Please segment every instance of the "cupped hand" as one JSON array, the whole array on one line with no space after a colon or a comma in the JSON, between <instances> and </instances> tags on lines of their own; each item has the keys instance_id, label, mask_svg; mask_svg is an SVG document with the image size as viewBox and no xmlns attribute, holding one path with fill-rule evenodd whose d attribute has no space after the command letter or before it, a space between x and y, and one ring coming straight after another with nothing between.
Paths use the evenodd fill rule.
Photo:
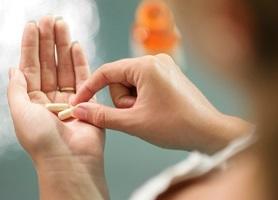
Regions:
<instances>
[{"instance_id":1,"label":"cupped hand","mask_svg":"<svg viewBox=\"0 0 278 200\"><path fill-rule=\"evenodd\" d=\"M226 116L215 109L205 97L183 73L170 56L164 54L160 54L155 56L146 56L138 58L126 59L106 64L96 70L80 89L75 97L70 100L75 105L79 104L74 111L74 116L99 127L119 130L141 138L156 145L169 148L188 149L196 149L207 152L211 152L224 146L233 138L245 131L245 123L238 119ZM112 98L116 108L112 108L94 103L81 103L87 101L98 91L109 84Z\"/></svg>"},{"instance_id":2,"label":"cupped hand","mask_svg":"<svg viewBox=\"0 0 278 200\"><path fill-rule=\"evenodd\" d=\"M69 29L66 23L61 18L55 19L49 15L41 19L38 25L34 22L28 22L23 33L20 66L20 70L16 69L10 69L10 81L8 91L9 104L18 140L24 148L31 156L37 168L50 168L61 161L62 164L70 161L68 166L76 165L81 166L85 166L84 170L98 180L102 191L105 191L105 185L103 165L103 154L105 139L104 130L75 119L69 120L64 122L59 120L56 115L48 111L43 105L47 103L68 103L70 97L75 95L75 91L79 90L81 85L89 76L89 67L83 51L78 43L72 43L70 38Z\"/></svg>"}]
</instances>

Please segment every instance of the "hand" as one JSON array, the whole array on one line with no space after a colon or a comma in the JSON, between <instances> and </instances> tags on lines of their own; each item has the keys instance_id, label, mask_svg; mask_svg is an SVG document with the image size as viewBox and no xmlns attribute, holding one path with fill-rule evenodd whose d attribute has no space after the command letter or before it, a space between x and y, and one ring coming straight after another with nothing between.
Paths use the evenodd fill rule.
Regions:
<instances>
[{"instance_id":1,"label":"hand","mask_svg":"<svg viewBox=\"0 0 278 200\"><path fill-rule=\"evenodd\" d=\"M33 22L28 23L25 28L22 41L22 48L20 66L20 70L14 69L10 70L10 81L8 91L9 104L18 140L34 161L39 176L42 199L91 199L93 196L100 200L100 196L107 198L106 184L105 182L103 164L103 152L105 140L105 134L103 130L83 122L76 120L71 120L63 122L58 119L56 115L48 111L43 105L47 103L68 103L69 98L74 95L75 91L69 92L59 92L65 88L72 88L78 91L82 83L88 78L89 72L88 64L83 51L78 43L71 43L69 31L66 23L61 19L55 19L52 17L48 16L41 19L38 26ZM55 44L57 52L57 65L55 57ZM59 193L59 189L67 191ZM96 181L96 187L92 184ZM80 187L75 187L77 183Z\"/></svg>"},{"instance_id":2,"label":"hand","mask_svg":"<svg viewBox=\"0 0 278 200\"><path fill-rule=\"evenodd\" d=\"M147 141L160 146L165 147L184 149L196 149L207 152L214 151L224 146L233 138L243 133L248 127L247 123L235 118L224 115L215 109L195 86L184 75L180 69L169 56L162 54L155 56L147 56L139 58L121 60L113 63L106 64L98 69L84 84L77 93L76 97L71 100L74 105L79 104L74 111L74 116L80 119L102 128L109 128L127 132L132 135L137 136ZM94 103L81 103L87 101L98 91L109 84L112 98L116 108L112 108Z\"/></svg>"}]
</instances>

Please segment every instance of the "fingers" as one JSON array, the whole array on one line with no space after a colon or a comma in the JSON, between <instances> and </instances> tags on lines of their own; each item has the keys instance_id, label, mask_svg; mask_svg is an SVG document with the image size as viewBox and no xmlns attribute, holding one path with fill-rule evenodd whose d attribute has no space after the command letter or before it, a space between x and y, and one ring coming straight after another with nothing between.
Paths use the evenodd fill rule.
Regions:
<instances>
[{"instance_id":1,"label":"fingers","mask_svg":"<svg viewBox=\"0 0 278 200\"><path fill-rule=\"evenodd\" d=\"M128 108L132 107L135 103L136 101L136 97L132 96L130 89L125 86L121 84L112 84L108 87L110 87L110 94L112 98L114 105L118 108Z\"/></svg>"},{"instance_id":2,"label":"fingers","mask_svg":"<svg viewBox=\"0 0 278 200\"><path fill-rule=\"evenodd\" d=\"M75 78L72 60L71 51L71 45L72 47L68 25L60 18L56 20L55 27L55 33L56 43L58 62L58 69L57 67L58 75L58 85L61 89L64 88L75 88Z\"/></svg>"},{"instance_id":3,"label":"fingers","mask_svg":"<svg viewBox=\"0 0 278 200\"><path fill-rule=\"evenodd\" d=\"M54 31L55 21L54 17L50 16L45 16L39 21L40 43L40 54L41 76L41 90L46 93L49 92L56 91L57 87L57 75L56 71L55 52L55 33Z\"/></svg>"},{"instance_id":4,"label":"fingers","mask_svg":"<svg viewBox=\"0 0 278 200\"><path fill-rule=\"evenodd\" d=\"M117 109L93 103L84 103L80 104L75 108L73 112L73 116L78 119L89 123L101 128L109 128L111 129L125 131L127 128L128 121L130 121L130 111L123 109Z\"/></svg>"},{"instance_id":5,"label":"fingers","mask_svg":"<svg viewBox=\"0 0 278 200\"><path fill-rule=\"evenodd\" d=\"M70 102L74 105L75 105L81 102L87 101L98 91L109 84L120 83L124 85L131 85L135 86L138 81L140 70L140 68L135 68L139 66L142 67L140 64L140 59L136 58L132 58L134 59L126 59L104 65L95 71L92 75L81 87L77 93L76 97Z\"/></svg>"},{"instance_id":6,"label":"fingers","mask_svg":"<svg viewBox=\"0 0 278 200\"><path fill-rule=\"evenodd\" d=\"M8 87L8 99L11 111L11 112L14 116L15 113L22 112L30 102L30 100L27 91L27 83L25 78L23 74L20 70L16 69L11 69L9 74L10 78L9 86Z\"/></svg>"},{"instance_id":7,"label":"fingers","mask_svg":"<svg viewBox=\"0 0 278 200\"><path fill-rule=\"evenodd\" d=\"M88 79L90 74L89 65L87 61L87 59L84 52L79 43L76 42L72 44L72 54L75 77L75 82L77 92L78 91L82 84Z\"/></svg>"},{"instance_id":8,"label":"fingers","mask_svg":"<svg viewBox=\"0 0 278 200\"><path fill-rule=\"evenodd\" d=\"M27 84L27 91L29 92L36 91L41 89L40 69L39 52L39 31L35 22L30 22L26 24L23 35L22 42L21 53L20 64L20 68L24 74L26 78Z\"/></svg>"}]
</instances>

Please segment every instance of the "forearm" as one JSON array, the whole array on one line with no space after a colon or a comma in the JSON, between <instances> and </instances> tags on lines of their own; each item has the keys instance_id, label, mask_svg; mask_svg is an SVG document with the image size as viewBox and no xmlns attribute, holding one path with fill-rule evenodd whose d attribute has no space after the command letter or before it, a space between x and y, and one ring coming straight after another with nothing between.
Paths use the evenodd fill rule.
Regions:
<instances>
[{"instance_id":1,"label":"forearm","mask_svg":"<svg viewBox=\"0 0 278 200\"><path fill-rule=\"evenodd\" d=\"M219 150L227 145L233 140L237 138L246 134L250 133L253 128L252 124L239 118L227 115L221 114L217 114L213 117L211 117L211 119L207 121L206 126L200 126L198 131L202 133L199 134L198 143L198 149L203 152L212 153Z\"/></svg>"},{"instance_id":2,"label":"forearm","mask_svg":"<svg viewBox=\"0 0 278 200\"><path fill-rule=\"evenodd\" d=\"M105 181L104 176L103 167L95 167L100 165L99 164L95 166L88 166L87 162L88 158L83 158L81 159L86 160L83 165L78 158L71 156L67 156L62 158L61 157L42 160L36 163L36 166L38 177L40 193L40 199L43 200L51 199L54 200L66 199L71 200L89 200L93 199L100 200L105 200L109 198Z\"/></svg>"}]
</instances>

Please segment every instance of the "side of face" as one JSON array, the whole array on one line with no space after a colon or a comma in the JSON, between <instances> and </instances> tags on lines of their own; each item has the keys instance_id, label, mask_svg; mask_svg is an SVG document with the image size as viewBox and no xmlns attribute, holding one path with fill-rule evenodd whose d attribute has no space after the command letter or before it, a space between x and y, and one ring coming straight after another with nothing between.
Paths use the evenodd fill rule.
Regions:
<instances>
[{"instance_id":1,"label":"side of face","mask_svg":"<svg viewBox=\"0 0 278 200\"><path fill-rule=\"evenodd\" d=\"M249 70L247 69L254 56L254 47L252 41L252 31L253 27L251 23L251 16L249 10L241 1L233 0L182 0L173 0L172 3L176 12L178 23L184 35L184 42L187 50L191 52L203 61L214 67L217 70L226 74L230 77L235 78L245 77Z\"/></svg>"}]
</instances>

